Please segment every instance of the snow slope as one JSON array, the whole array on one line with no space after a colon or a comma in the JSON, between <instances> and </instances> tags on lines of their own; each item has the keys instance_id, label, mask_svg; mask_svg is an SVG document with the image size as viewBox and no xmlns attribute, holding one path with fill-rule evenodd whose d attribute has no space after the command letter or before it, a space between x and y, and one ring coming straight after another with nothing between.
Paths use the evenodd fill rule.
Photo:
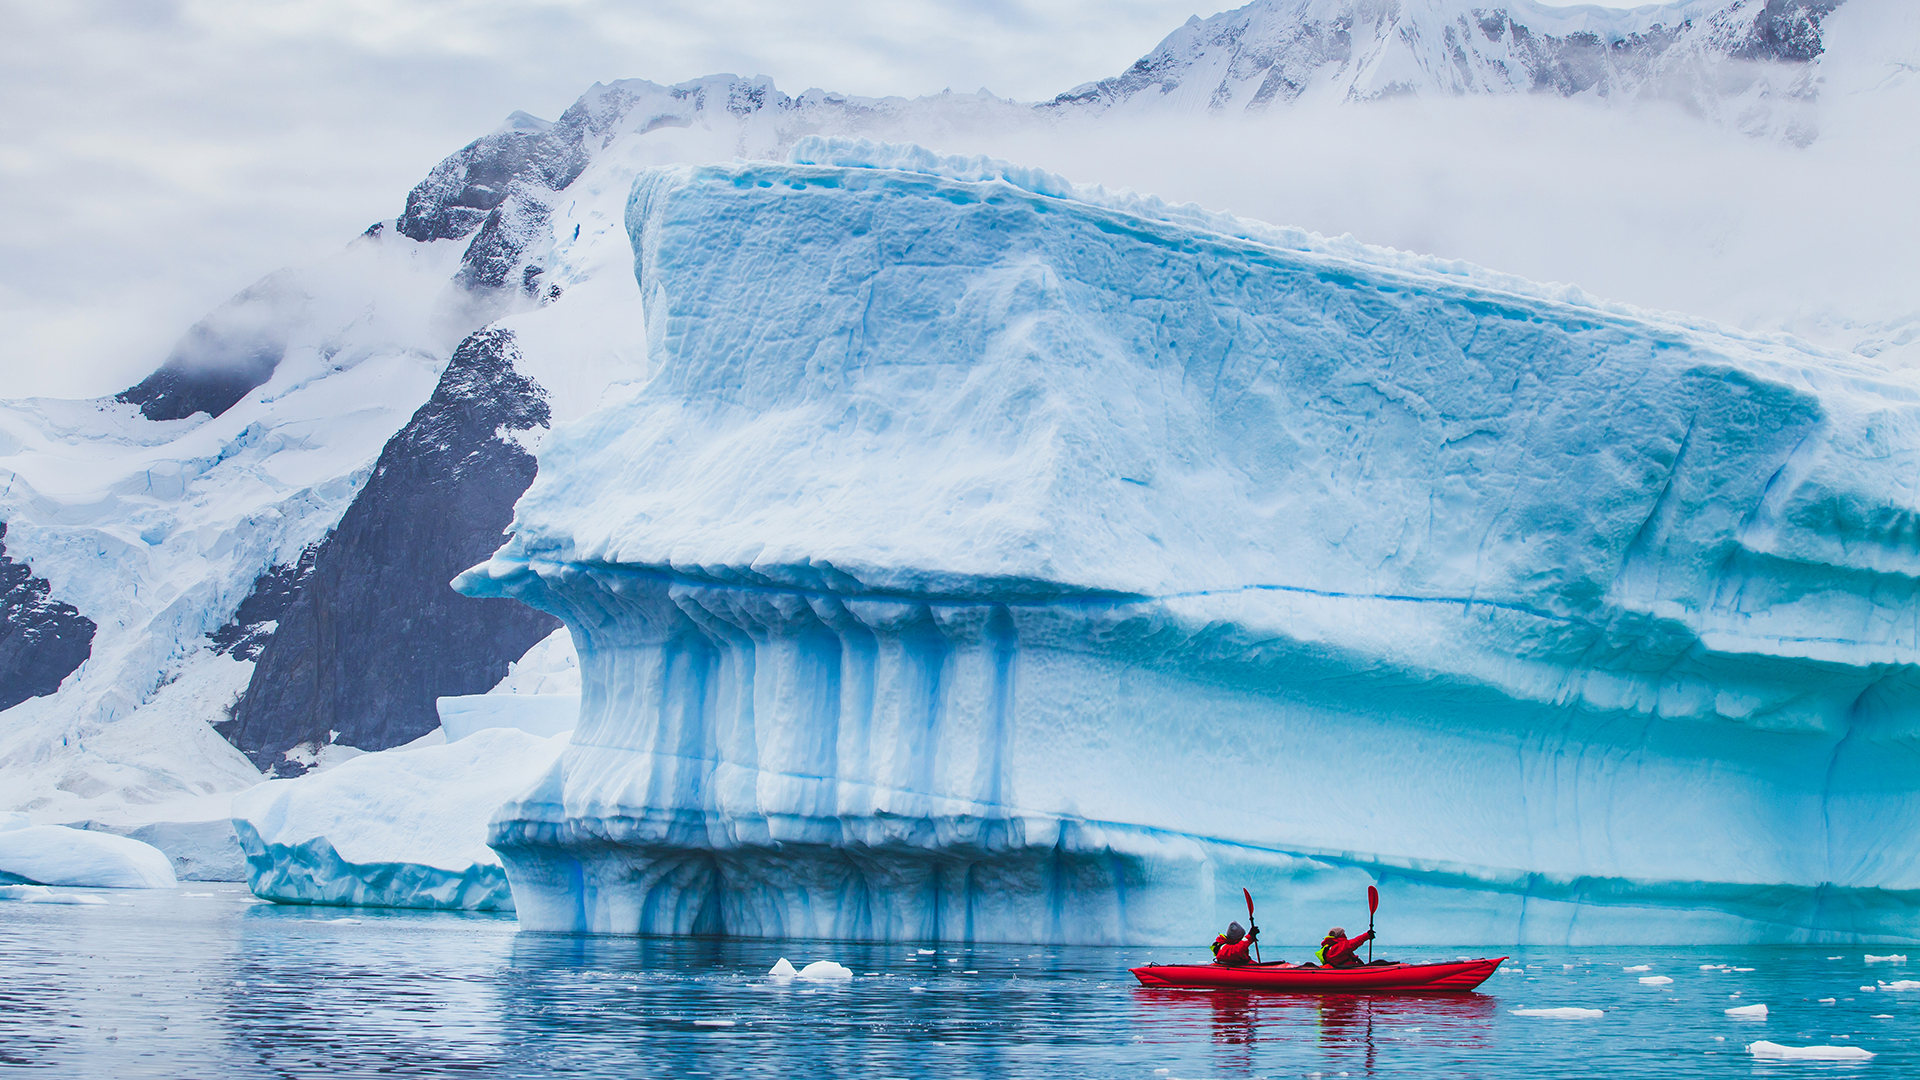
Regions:
<instances>
[{"instance_id":1,"label":"snow slope","mask_svg":"<svg viewBox=\"0 0 1920 1080\"><path fill-rule=\"evenodd\" d=\"M1089 188L995 160L942 158L918 148L809 139L790 162L654 169L636 185L628 214L656 372L637 393L552 433L501 552L455 582L470 595L513 595L564 618L579 649L585 699L575 745L492 825L524 925L534 929L1101 942L1194 940L1236 908L1243 884L1287 907L1285 923L1342 921L1369 879L1390 893L1402 940L1791 940L1920 936L1914 733L1919 416L1915 382L1793 344L1609 305L1569 289Z\"/></svg>"}]
</instances>

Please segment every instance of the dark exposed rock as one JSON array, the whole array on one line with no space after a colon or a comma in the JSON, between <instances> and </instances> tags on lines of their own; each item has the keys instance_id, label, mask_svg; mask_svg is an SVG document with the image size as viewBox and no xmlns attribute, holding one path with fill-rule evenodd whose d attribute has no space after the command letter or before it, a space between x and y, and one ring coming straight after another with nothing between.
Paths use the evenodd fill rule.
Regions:
<instances>
[{"instance_id":1,"label":"dark exposed rock","mask_svg":"<svg viewBox=\"0 0 1920 1080\"><path fill-rule=\"evenodd\" d=\"M29 565L10 559L5 548L6 523L0 521L0 711L26 700L55 692L66 677L88 658L97 625L71 605L51 600L49 581L34 577Z\"/></svg>"},{"instance_id":2,"label":"dark exposed rock","mask_svg":"<svg viewBox=\"0 0 1920 1080\"><path fill-rule=\"evenodd\" d=\"M553 618L516 603L463 598L447 585L453 575L490 555L499 544L514 503L535 476L535 461L527 451L497 433L529 430L550 423L544 391L515 370L512 332L490 328L472 335L459 347L430 399L386 446L365 488L312 558L312 566L262 650L249 687L221 733L259 765L284 775L302 770L283 754L298 745L336 742L374 751L406 743L437 727L436 697L484 692L505 675L508 664L560 624ZM264 598L252 615L266 614L272 605Z\"/></svg>"},{"instance_id":3,"label":"dark exposed rock","mask_svg":"<svg viewBox=\"0 0 1920 1080\"><path fill-rule=\"evenodd\" d=\"M232 620L208 635L214 644L216 652L233 655L236 659L246 661L256 660L272 636L281 618L297 597L311 575L320 544L306 549L293 565L273 567L257 578L250 593L240 604Z\"/></svg>"},{"instance_id":4,"label":"dark exposed rock","mask_svg":"<svg viewBox=\"0 0 1920 1080\"><path fill-rule=\"evenodd\" d=\"M270 378L287 348L287 331L307 299L287 271L271 275L233 298L191 328L161 367L137 384L115 396L117 400L138 405L149 420L177 420L201 411L216 417Z\"/></svg>"},{"instance_id":5,"label":"dark exposed rock","mask_svg":"<svg viewBox=\"0 0 1920 1080\"><path fill-rule=\"evenodd\" d=\"M1824 50L1821 32L1822 19L1840 5L1843 0L1767 0L1765 6L1751 24L1746 35L1729 52L1736 59L1804 63L1819 57Z\"/></svg>"}]
</instances>

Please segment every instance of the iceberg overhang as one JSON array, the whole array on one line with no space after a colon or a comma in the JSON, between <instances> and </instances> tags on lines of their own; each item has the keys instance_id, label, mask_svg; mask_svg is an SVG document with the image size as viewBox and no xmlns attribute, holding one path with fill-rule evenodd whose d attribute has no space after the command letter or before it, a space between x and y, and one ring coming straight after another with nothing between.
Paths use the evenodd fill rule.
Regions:
<instances>
[{"instance_id":1,"label":"iceberg overhang","mask_svg":"<svg viewBox=\"0 0 1920 1080\"><path fill-rule=\"evenodd\" d=\"M918 149L811 139L787 162L653 169L637 182L628 211L655 374L638 393L553 432L503 550L455 582L468 595L514 596L565 620L582 657L582 724L547 778L496 814L491 830L524 924L538 929L1095 942L1200 940L1246 883L1272 896L1276 920L1342 921L1365 880L1421 901L1401 940L1801 940L1920 936L1915 781L1920 521L1909 476L1920 444L1920 395L1910 381L1772 340L1603 304L1571 290L1092 189L985 159L943 159Z\"/></svg>"}]
</instances>

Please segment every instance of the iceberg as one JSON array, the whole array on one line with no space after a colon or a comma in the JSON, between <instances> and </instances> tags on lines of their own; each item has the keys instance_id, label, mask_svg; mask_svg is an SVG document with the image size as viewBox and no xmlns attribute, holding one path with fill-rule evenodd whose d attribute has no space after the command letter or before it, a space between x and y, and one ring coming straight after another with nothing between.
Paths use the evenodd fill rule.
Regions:
<instances>
[{"instance_id":1,"label":"iceberg","mask_svg":"<svg viewBox=\"0 0 1920 1080\"><path fill-rule=\"evenodd\" d=\"M19 886L47 886L125 888L171 888L177 884L170 860L163 852L146 843L125 837L52 825L33 826L24 813L0 814L0 884Z\"/></svg>"},{"instance_id":2,"label":"iceberg","mask_svg":"<svg viewBox=\"0 0 1920 1080\"><path fill-rule=\"evenodd\" d=\"M458 741L405 747L357 756L330 768L293 779L268 781L233 798L233 825L246 856L248 886L255 896L281 903L494 911L513 911L513 900L498 858L486 845L487 822L494 809L548 769L566 742L566 734L542 737L506 725L472 731Z\"/></svg>"},{"instance_id":3,"label":"iceberg","mask_svg":"<svg viewBox=\"0 0 1920 1080\"><path fill-rule=\"evenodd\" d=\"M503 548L454 582L471 597L513 597L562 619L579 651L581 724L550 770L499 810L489 827L524 928L559 931L1138 944L1205 941L1254 892L1277 939L1307 940L1357 916L1365 884L1380 884L1382 936L1412 942L1685 943L1920 939L1914 703L1920 699L1920 497L1910 480L1920 441L1920 389L1911 378L1794 342L1603 302L1574 289L1084 186L1005 162L816 137L777 162L652 168L636 180L626 213L653 373L629 394L551 432Z\"/></svg>"}]
</instances>

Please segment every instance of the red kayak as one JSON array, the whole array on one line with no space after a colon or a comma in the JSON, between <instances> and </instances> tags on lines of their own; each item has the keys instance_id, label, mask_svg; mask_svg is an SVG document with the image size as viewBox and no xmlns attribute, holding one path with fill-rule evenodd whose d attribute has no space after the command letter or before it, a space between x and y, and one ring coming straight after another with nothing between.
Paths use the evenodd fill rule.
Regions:
<instances>
[{"instance_id":1,"label":"red kayak","mask_svg":"<svg viewBox=\"0 0 1920 1080\"><path fill-rule=\"evenodd\" d=\"M1194 965L1149 965L1131 970L1143 986L1206 989L1224 989L1302 993L1421 992L1463 992L1473 990L1494 973L1506 957L1447 963L1417 964L1375 964L1345 968L1298 966L1284 962L1230 966L1216 964Z\"/></svg>"}]
</instances>

